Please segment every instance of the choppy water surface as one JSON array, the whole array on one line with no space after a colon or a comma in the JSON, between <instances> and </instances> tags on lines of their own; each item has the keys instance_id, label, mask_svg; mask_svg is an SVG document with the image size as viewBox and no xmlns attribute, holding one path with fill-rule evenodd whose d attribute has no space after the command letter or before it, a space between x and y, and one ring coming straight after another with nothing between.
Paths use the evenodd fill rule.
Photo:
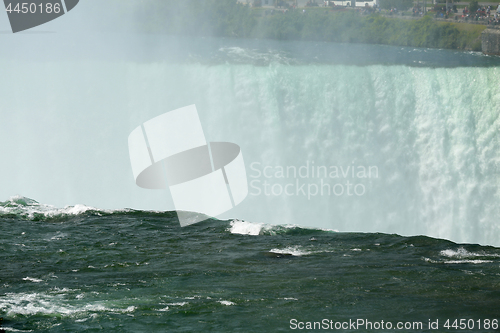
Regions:
<instances>
[{"instance_id":1,"label":"choppy water surface","mask_svg":"<svg viewBox=\"0 0 500 333\"><path fill-rule=\"evenodd\" d=\"M425 332L429 320L439 320L442 325L446 319L461 318L478 320L499 318L500 280L500 249L470 244L459 244L421 236L407 237L385 234L338 233L332 230L307 229L288 225L272 226L235 220L225 221L212 220L180 229L174 213L126 210L106 211L84 206L57 209L22 197L15 197L0 204L0 250L2 262L0 273L0 310L5 331L57 332L92 331L125 332L189 332L200 331L223 332L269 332L290 330L290 320L343 322L361 318L372 321L423 322Z\"/></svg>"}]
</instances>

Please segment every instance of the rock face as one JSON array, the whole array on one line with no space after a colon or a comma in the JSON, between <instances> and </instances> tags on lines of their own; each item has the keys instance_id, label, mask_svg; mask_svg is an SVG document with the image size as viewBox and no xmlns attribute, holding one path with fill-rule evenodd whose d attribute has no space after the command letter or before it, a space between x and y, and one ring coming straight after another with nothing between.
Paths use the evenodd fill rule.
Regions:
<instances>
[{"instance_id":1,"label":"rock face","mask_svg":"<svg viewBox=\"0 0 500 333\"><path fill-rule=\"evenodd\" d=\"M500 29L485 29L482 33L481 37L482 51L484 54L495 55L500 55Z\"/></svg>"}]
</instances>

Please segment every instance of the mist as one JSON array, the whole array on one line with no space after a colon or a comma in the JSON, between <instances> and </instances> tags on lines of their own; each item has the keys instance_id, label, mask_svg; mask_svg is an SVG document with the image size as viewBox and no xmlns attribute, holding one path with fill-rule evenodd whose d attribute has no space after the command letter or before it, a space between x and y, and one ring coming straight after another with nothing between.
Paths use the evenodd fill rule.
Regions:
<instances>
[{"instance_id":1,"label":"mist","mask_svg":"<svg viewBox=\"0 0 500 333\"><path fill-rule=\"evenodd\" d=\"M146 28L149 16L157 18L152 1L81 1L75 9L58 19L30 30L15 34L9 33L7 15L1 15L0 84L0 139L2 143L2 162L0 166L0 199L20 195L59 207L81 204L107 209L174 210L169 191L141 189L134 183L126 140L132 130L151 118L187 105L196 104L207 140L233 142L241 147L250 186L250 194L242 204L221 216L259 223L290 224L347 231L398 233L404 235L426 235L459 241L498 245L498 164L500 160L497 132L498 68L432 66L445 56L465 64L483 64L480 55L371 46L326 44L318 42L275 41L214 37L219 32L210 28L211 17L198 16L199 34L189 31L183 36L175 35L185 23L172 22L165 33L153 33ZM277 168L298 168L312 164L328 168L328 177L279 177ZM180 4L175 15L190 17L193 8ZM376 167L377 177L358 176L358 170ZM329 195L307 192L321 189L322 181L330 185ZM343 185L343 194L332 194L331 187ZM329 177L332 166L338 168L337 177ZM383 62L394 58L390 66ZM269 183L267 195L264 181Z\"/></svg>"}]
</instances>

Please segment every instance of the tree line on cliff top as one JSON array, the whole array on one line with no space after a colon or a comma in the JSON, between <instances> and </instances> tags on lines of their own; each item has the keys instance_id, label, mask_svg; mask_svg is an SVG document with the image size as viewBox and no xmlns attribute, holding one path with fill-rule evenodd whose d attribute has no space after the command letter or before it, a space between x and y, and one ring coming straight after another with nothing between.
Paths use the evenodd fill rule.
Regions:
<instances>
[{"instance_id":1,"label":"tree line on cliff top","mask_svg":"<svg viewBox=\"0 0 500 333\"><path fill-rule=\"evenodd\" d=\"M438 22L427 16L417 20L408 20L384 17L378 14L362 15L354 11L331 11L322 9L310 10L291 10L286 12L266 10L255 10L234 0L150 0L143 5L137 15L142 16L140 30L144 32L160 32L170 34L189 36L209 36L247 38L264 38L282 40L302 40L367 43L405 46L480 50L479 29L459 29L456 24Z\"/></svg>"}]
</instances>

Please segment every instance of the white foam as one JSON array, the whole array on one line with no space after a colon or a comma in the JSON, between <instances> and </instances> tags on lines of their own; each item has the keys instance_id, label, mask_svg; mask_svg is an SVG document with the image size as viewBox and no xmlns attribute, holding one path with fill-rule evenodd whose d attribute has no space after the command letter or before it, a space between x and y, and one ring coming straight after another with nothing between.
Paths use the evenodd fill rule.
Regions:
<instances>
[{"instance_id":1,"label":"white foam","mask_svg":"<svg viewBox=\"0 0 500 333\"><path fill-rule=\"evenodd\" d=\"M441 256L445 256L445 257L462 259L466 258L483 257L500 257L500 255L498 254L490 254L483 252L479 253L471 252L468 251L462 247L461 247L456 250L450 249L442 250L440 253Z\"/></svg>"},{"instance_id":2,"label":"white foam","mask_svg":"<svg viewBox=\"0 0 500 333\"><path fill-rule=\"evenodd\" d=\"M64 294L27 293L8 293L4 296L0 297L0 311L6 312L7 316L25 315L26 316L38 314L47 314L49 315L56 314L64 316L69 316L89 312L111 312L128 313L136 310L136 306L129 306L125 309L113 308L108 307L98 302L92 304L88 304L77 306L68 304Z\"/></svg>"},{"instance_id":3,"label":"white foam","mask_svg":"<svg viewBox=\"0 0 500 333\"><path fill-rule=\"evenodd\" d=\"M135 306L128 306L126 309L122 310L120 310L121 312L126 313L133 312L138 308Z\"/></svg>"},{"instance_id":4,"label":"white foam","mask_svg":"<svg viewBox=\"0 0 500 333\"><path fill-rule=\"evenodd\" d=\"M228 306L235 305L237 304L235 303L230 301L224 300L220 301L218 301L220 304Z\"/></svg>"},{"instance_id":5,"label":"white foam","mask_svg":"<svg viewBox=\"0 0 500 333\"><path fill-rule=\"evenodd\" d=\"M7 332L33 332L33 330L20 330L10 327L2 327L0 328Z\"/></svg>"},{"instance_id":6,"label":"white foam","mask_svg":"<svg viewBox=\"0 0 500 333\"><path fill-rule=\"evenodd\" d=\"M11 214L19 214L22 216L29 218L34 218L36 214L41 214L47 217L53 217L59 215L77 215L90 210L100 211L93 207L83 205L67 206L64 208L57 208L51 205L41 204L31 199L17 195L12 197L1 206L0 207L0 213Z\"/></svg>"},{"instance_id":7,"label":"white foam","mask_svg":"<svg viewBox=\"0 0 500 333\"><path fill-rule=\"evenodd\" d=\"M86 212L90 210L97 211L98 211L98 209L93 207L87 206L80 204L78 204L74 206L69 206L65 207L63 211L67 214L70 215L78 215Z\"/></svg>"},{"instance_id":8,"label":"white foam","mask_svg":"<svg viewBox=\"0 0 500 333\"><path fill-rule=\"evenodd\" d=\"M54 287L53 290L54 292L59 293L67 293L71 291L78 291L81 289L73 289L65 288L65 287L61 289L57 287Z\"/></svg>"},{"instance_id":9,"label":"white foam","mask_svg":"<svg viewBox=\"0 0 500 333\"><path fill-rule=\"evenodd\" d=\"M178 302L176 303L169 303L166 305L175 306L184 306L190 303L186 302Z\"/></svg>"},{"instance_id":10,"label":"white foam","mask_svg":"<svg viewBox=\"0 0 500 333\"><path fill-rule=\"evenodd\" d=\"M31 219L40 214L46 217L67 216L75 216L90 211L94 211L98 213L103 213L126 212L130 210L125 209L111 210L101 209L81 204L77 204L73 206L67 206L63 208L59 208L46 204L41 204L32 199L17 195L10 198L5 202L0 202L0 214L13 214L20 215L26 218Z\"/></svg>"},{"instance_id":11,"label":"white foam","mask_svg":"<svg viewBox=\"0 0 500 333\"><path fill-rule=\"evenodd\" d=\"M35 278L29 277L30 276L23 278L24 281L28 281L36 283L43 282L43 280Z\"/></svg>"},{"instance_id":12,"label":"white foam","mask_svg":"<svg viewBox=\"0 0 500 333\"><path fill-rule=\"evenodd\" d=\"M257 236L265 233L266 234L275 235L279 233L285 229L291 229L298 228L308 230L314 230L332 232L338 232L338 230L330 229L313 228L290 224L278 225L273 225L261 223L256 223L234 219L230 223L230 227L226 230L234 234L249 235Z\"/></svg>"},{"instance_id":13,"label":"white foam","mask_svg":"<svg viewBox=\"0 0 500 333\"><path fill-rule=\"evenodd\" d=\"M494 262L491 260L469 259L455 260L445 260L441 261L437 260L433 260L429 258L427 258L423 257L426 262L444 264L478 264L489 263Z\"/></svg>"},{"instance_id":14,"label":"white foam","mask_svg":"<svg viewBox=\"0 0 500 333\"><path fill-rule=\"evenodd\" d=\"M84 318L82 319L78 319L74 321L77 322L84 322L88 320L89 319L91 318Z\"/></svg>"},{"instance_id":15,"label":"white foam","mask_svg":"<svg viewBox=\"0 0 500 333\"><path fill-rule=\"evenodd\" d=\"M302 249L298 246L293 246L291 247L287 247L283 249L272 249L269 251L270 253L285 254L289 254L293 256L298 256L307 255L312 253L314 253L310 251L306 251Z\"/></svg>"},{"instance_id":16,"label":"white foam","mask_svg":"<svg viewBox=\"0 0 500 333\"><path fill-rule=\"evenodd\" d=\"M24 315L32 315L41 313L44 314L51 314L55 313L65 315L69 315L74 313L74 309L71 307L62 306L57 304L57 298L58 297L35 293L29 294L24 293L16 294L10 293L3 297L0 298L0 310L7 312L8 317L19 314Z\"/></svg>"},{"instance_id":17,"label":"white foam","mask_svg":"<svg viewBox=\"0 0 500 333\"><path fill-rule=\"evenodd\" d=\"M310 227L302 226L294 224L288 224L284 225L274 226L275 227L281 227L286 229L301 228L299 229L310 230L324 231L331 232L338 232L340 231L336 229L320 228L314 227ZM270 226L268 227L273 228L273 226Z\"/></svg>"},{"instance_id":18,"label":"white foam","mask_svg":"<svg viewBox=\"0 0 500 333\"><path fill-rule=\"evenodd\" d=\"M265 224L254 223L243 221L238 220L234 220L230 222L230 226L229 231L234 234L249 235L255 235L253 236L259 235L264 225Z\"/></svg>"},{"instance_id":19,"label":"white foam","mask_svg":"<svg viewBox=\"0 0 500 333\"><path fill-rule=\"evenodd\" d=\"M475 264L490 263L494 261L488 260L472 260L468 259L470 260L449 260L443 261L443 263L452 264L462 264L464 263Z\"/></svg>"},{"instance_id":20,"label":"white foam","mask_svg":"<svg viewBox=\"0 0 500 333\"><path fill-rule=\"evenodd\" d=\"M50 241L55 240L59 240L67 237L69 235L65 233L64 233L57 231L59 232L55 232L57 233L49 239L48 240Z\"/></svg>"}]
</instances>

